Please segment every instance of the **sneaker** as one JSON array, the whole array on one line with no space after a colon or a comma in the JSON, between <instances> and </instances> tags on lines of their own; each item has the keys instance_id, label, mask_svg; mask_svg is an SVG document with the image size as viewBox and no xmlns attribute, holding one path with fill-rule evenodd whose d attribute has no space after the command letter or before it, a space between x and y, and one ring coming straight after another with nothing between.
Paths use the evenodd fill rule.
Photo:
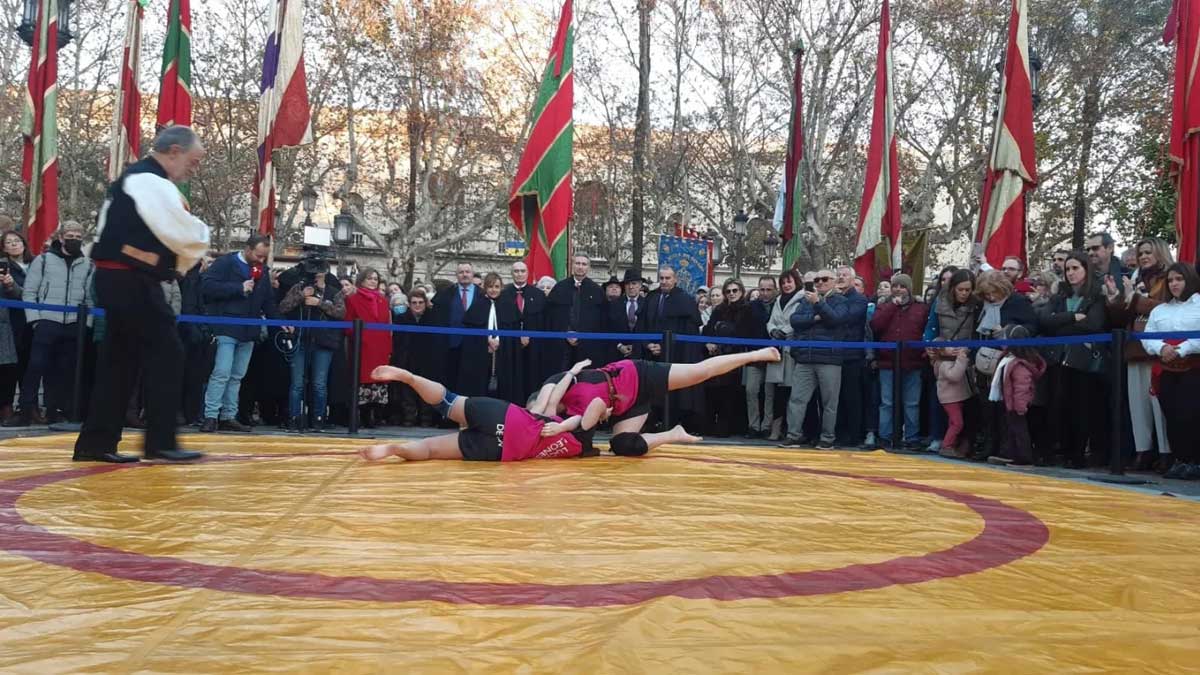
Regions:
<instances>
[{"instance_id":1,"label":"sneaker","mask_svg":"<svg viewBox=\"0 0 1200 675\"><path fill-rule=\"evenodd\" d=\"M1013 460L1006 458L998 456L989 456L987 459L987 463L993 465L1004 466L1008 466L1013 464Z\"/></svg>"},{"instance_id":2,"label":"sneaker","mask_svg":"<svg viewBox=\"0 0 1200 675\"><path fill-rule=\"evenodd\" d=\"M821 450L831 450L835 449L834 443L829 441L819 441L815 447Z\"/></svg>"},{"instance_id":3,"label":"sneaker","mask_svg":"<svg viewBox=\"0 0 1200 675\"><path fill-rule=\"evenodd\" d=\"M940 440L932 441L926 449L926 452L933 454L940 454L942 447L942 443Z\"/></svg>"},{"instance_id":4,"label":"sneaker","mask_svg":"<svg viewBox=\"0 0 1200 675\"><path fill-rule=\"evenodd\" d=\"M304 425L303 416L295 416L288 419L286 423L286 430L291 433L301 433L304 429Z\"/></svg>"},{"instance_id":5,"label":"sneaker","mask_svg":"<svg viewBox=\"0 0 1200 675\"><path fill-rule=\"evenodd\" d=\"M801 439L797 438L792 438L788 437L778 444L778 447L785 448L804 447L804 443Z\"/></svg>"},{"instance_id":6,"label":"sneaker","mask_svg":"<svg viewBox=\"0 0 1200 675\"><path fill-rule=\"evenodd\" d=\"M322 433L325 427L325 418L320 416L314 416L310 426L310 430L314 433Z\"/></svg>"},{"instance_id":7,"label":"sneaker","mask_svg":"<svg viewBox=\"0 0 1200 675\"><path fill-rule=\"evenodd\" d=\"M214 433L217 429L217 422L216 418L205 418L201 424L199 431L203 433Z\"/></svg>"},{"instance_id":8,"label":"sneaker","mask_svg":"<svg viewBox=\"0 0 1200 675\"><path fill-rule=\"evenodd\" d=\"M875 432L867 432L863 445L864 447L868 446L874 448L878 442L876 436Z\"/></svg>"},{"instance_id":9,"label":"sneaker","mask_svg":"<svg viewBox=\"0 0 1200 675\"><path fill-rule=\"evenodd\" d=\"M1183 480L1200 480L1200 464L1190 464L1188 469L1185 472L1183 476Z\"/></svg>"}]
</instances>

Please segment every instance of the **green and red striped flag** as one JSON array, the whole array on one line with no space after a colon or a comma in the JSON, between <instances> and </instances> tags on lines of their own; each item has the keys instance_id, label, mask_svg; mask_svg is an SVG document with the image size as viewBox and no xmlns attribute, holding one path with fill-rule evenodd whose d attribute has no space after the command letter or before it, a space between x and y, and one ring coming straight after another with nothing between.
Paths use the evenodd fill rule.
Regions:
<instances>
[{"instance_id":1,"label":"green and red striped flag","mask_svg":"<svg viewBox=\"0 0 1200 675\"><path fill-rule=\"evenodd\" d=\"M570 251L570 222L573 210L572 169L573 151L573 50L572 0L565 0L533 112L533 122L527 144L519 162L510 193L509 214L511 222L528 244L527 265L532 279L548 276L561 279L567 276Z\"/></svg>"},{"instance_id":2,"label":"green and red striped flag","mask_svg":"<svg viewBox=\"0 0 1200 675\"><path fill-rule=\"evenodd\" d=\"M159 104L157 118L157 129L175 125L191 126L192 121L192 102L190 92L191 70L190 39L191 35L190 0L171 0L168 15L168 31L164 47Z\"/></svg>"},{"instance_id":3,"label":"green and red striped flag","mask_svg":"<svg viewBox=\"0 0 1200 675\"><path fill-rule=\"evenodd\" d=\"M39 0L34 34L26 100L21 120L24 147L22 179L28 186L28 207L26 221L27 243L34 254L40 253L45 242L58 228L58 172L56 107L57 95L57 24L59 0Z\"/></svg>"},{"instance_id":4,"label":"green and red striped flag","mask_svg":"<svg viewBox=\"0 0 1200 675\"><path fill-rule=\"evenodd\" d=\"M792 94L792 112L789 127L789 137L783 182L780 188L773 221L783 243L783 270L793 269L800 254L800 238L796 236L800 227L805 221L805 213L800 170L804 149L803 122L802 61L804 50L803 44L798 41L793 47L794 66Z\"/></svg>"}]
</instances>

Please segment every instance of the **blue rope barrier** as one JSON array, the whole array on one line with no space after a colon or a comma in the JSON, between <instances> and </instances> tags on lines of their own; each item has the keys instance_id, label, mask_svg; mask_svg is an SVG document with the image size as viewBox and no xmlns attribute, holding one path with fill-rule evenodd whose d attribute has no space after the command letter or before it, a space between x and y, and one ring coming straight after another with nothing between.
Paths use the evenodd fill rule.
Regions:
<instances>
[{"instance_id":1,"label":"blue rope barrier","mask_svg":"<svg viewBox=\"0 0 1200 675\"><path fill-rule=\"evenodd\" d=\"M698 335L674 335L673 339L677 342L743 346L788 347L842 349L895 349L895 343L889 342L852 342L830 341L796 341L765 339L737 338L721 338Z\"/></svg>"},{"instance_id":2,"label":"blue rope barrier","mask_svg":"<svg viewBox=\"0 0 1200 675\"><path fill-rule=\"evenodd\" d=\"M472 336L527 337L534 339L566 339L615 341L624 343L643 342L660 342L665 339L663 333L581 333L573 332L496 330L368 323L363 326L368 330L380 330L393 332ZM1078 336L1044 337L1010 340L999 339L987 340L919 341L905 342L905 347L914 349L967 347L1048 346L1089 343L1104 344L1112 342L1112 334L1105 333ZM738 338L721 338L698 335L674 335L674 341L686 343L706 343L736 346L763 346L838 349L894 349L895 344L890 342L811 341ZM179 323L219 325L264 326L328 329L350 329L353 324L347 321L317 321L206 316L202 315L181 315L177 317ZM0 298L0 307L69 313L79 312L77 306L27 302ZM1200 339L1200 331L1178 331L1174 332L1130 333L1128 338L1136 340ZM88 307L88 313L94 316L105 316L103 308Z\"/></svg>"}]
</instances>

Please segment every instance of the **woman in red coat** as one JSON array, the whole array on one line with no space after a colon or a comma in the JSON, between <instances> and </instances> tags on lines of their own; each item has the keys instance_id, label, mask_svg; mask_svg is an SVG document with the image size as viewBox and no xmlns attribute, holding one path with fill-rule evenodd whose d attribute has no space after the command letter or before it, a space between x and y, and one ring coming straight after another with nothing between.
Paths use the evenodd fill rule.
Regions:
<instances>
[{"instance_id":1,"label":"woman in red coat","mask_svg":"<svg viewBox=\"0 0 1200 675\"><path fill-rule=\"evenodd\" d=\"M375 427L376 409L381 417L388 402L388 384L375 381L370 374L375 367L389 364L391 355L392 337L390 331L374 330L363 330L359 375L358 402L360 409L360 417L366 427ZM380 276L377 270L367 267L359 273L356 280L356 290L345 299L346 305L345 321L362 319L364 323L390 323L390 312L388 300L380 290ZM351 330L347 329L347 334L352 334Z\"/></svg>"}]
</instances>

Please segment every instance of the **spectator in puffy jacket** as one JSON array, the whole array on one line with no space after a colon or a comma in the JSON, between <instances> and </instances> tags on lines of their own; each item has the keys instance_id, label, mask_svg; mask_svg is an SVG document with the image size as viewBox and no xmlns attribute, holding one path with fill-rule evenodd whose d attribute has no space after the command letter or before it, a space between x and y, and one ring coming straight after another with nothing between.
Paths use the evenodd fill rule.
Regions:
<instances>
[{"instance_id":1,"label":"spectator in puffy jacket","mask_svg":"<svg viewBox=\"0 0 1200 675\"><path fill-rule=\"evenodd\" d=\"M878 356L881 404L880 408L879 439L881 444L915 450L921 448L918 442L922 355L920 349L903 349L900 356L900 373L893 373L893 350L879 349ZM890 280L890 300L881 299L870 324L876 340L881 342L920 341L928 316L929 306L913 301L911 276L896 273ZM893 381L895 377L901 378L901 391L904 410L903 441L899 429L893 439Z\"/></svg>"},{"instance_id":2,"label":"spectator in puffy jacket","mask_svg":"<svg viewBox=\"0 0 1200 675\"><path fill-rule=\"evenodd\" d=\"M243 250L228 254L215 260L202 277L201 288L208 315L214 316L259 319L265 317L279 319L270 275L265 263L269 250L269 240L263 236L251 235ZM212 432L218 429L246 432L252 429L237 420L239 391L253 352L254 345L260 334L260 326L222 325L213 324L212 329L217 345L213 369L205 393L204 420L199 431Z\"/></svg>"},{"instance_id":3,"label":"spectator in puffy jacket","mask_svg":"<svg viewBox=\"0 0 1200 675\"><path fill-rule=\"evenodd\" d=\"M1034 400L1037 382L1046 371L1046 363L1034 347L1010 346L998 369L997 376L1006 413L1007 444L1002 448L1000 457L989 457L990 462L1017 465L1030 465L1033 461L1033 453L1029 429L1026 417ZM1030 332L1018 325L1007 333L1008 339L1025 339L1030 337Z\"/></svg>"},{"instance_id":4,"label":"spectator in puffy jacket","mask_svg":"<svg viewBox=\"0 0 1200 675\"><path fill-rule=\"evenodd\" d=\"M844 354L842 349L807 347L794 347L791 351L795 366L789 403L787 437L781 445L785 447L802 445L801 431L805 413L815 391L819 388L822 403L821 430L817 448L832 449L834 445ZM848 300L836 289L834 272L824 269L817 272L814 279L814 290L802 291L804 298L790 318L795 340L814 341L841 341L845 335L844 325L850 317Z\"/></svg>"},{"instance_id":5,"label":"spectator in puffy jacket","mask_svg":"<svg viewBox=\"0 0 1200 675\"><path fill-rule=\"evenodd\" d=\"M72 409L74 374L76 368L77 312L26 309L26 321L33 331L29 363L21 383L20 412L6 422L4 426L29 426L37 409L38 384L45 384L46 420L51 423L65 419L65 412ZM75 306L81 304L91 304L91 279L94 272L94 262L82 254L83 228L77 222L69 221L62 225L49 249L34 259L27 269L22 298L25 302Z\"/></svg>"}]
</instances>

